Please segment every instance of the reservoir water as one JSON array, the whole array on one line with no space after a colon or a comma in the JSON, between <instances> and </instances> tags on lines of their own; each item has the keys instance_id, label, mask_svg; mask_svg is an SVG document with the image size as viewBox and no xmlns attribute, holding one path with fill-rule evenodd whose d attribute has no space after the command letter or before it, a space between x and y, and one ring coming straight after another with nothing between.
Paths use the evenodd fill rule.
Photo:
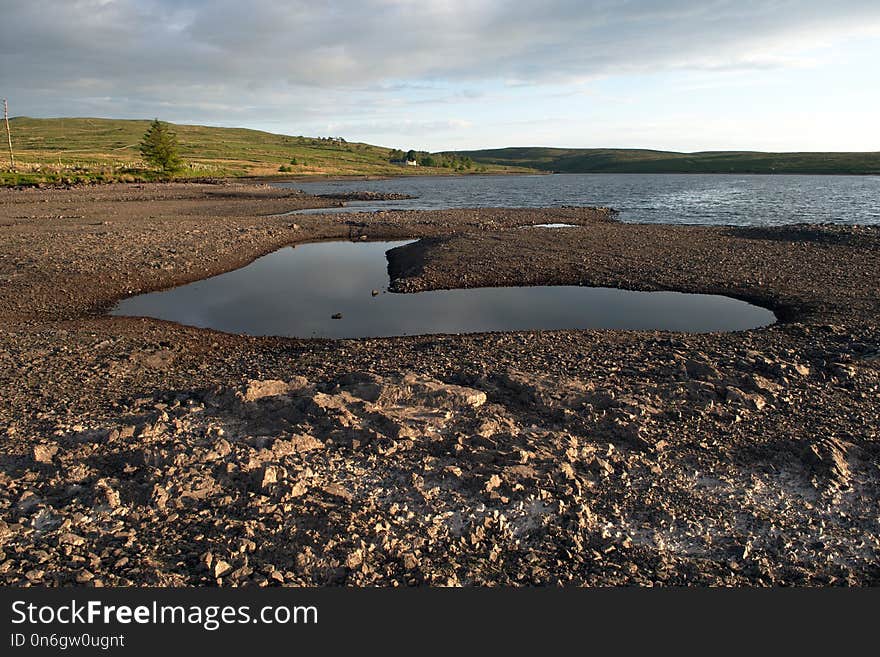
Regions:
<instances>
[{"instance_id":1,"label":"reservoir water","mask_svg":"<svg viewBox=\"0 0 880 657\"><path fill-rule=\"evenodd\" d=\"M358 191L406 193L417 198L399 201L348 202L342 212L390 209L434 209L472 207L610 206L620 211L620 220L627 222L724 225L775 225L803 223L880 224L880 176L661 174L557 174L537 175L404 176L391 179L277 183L315 194L338 193ZM327 210L304 211L318 214Z\"/></svg>"},{"instance_id":2,"label":"reservoir water","mask_svg":"<svg viewBox=\"0 0 880 657\"><path fill-rule=\"evenodd\" d=\"M111 311L111 315L146 316L233 333L298 337L349 338L431 334L553 329L623 329L703 332L744 330L772 324L776 318L771 311L725 296L664 292L645 292L572 286L510 287L445 290L403 294L388 292L387 250L410 243L402 242L321 242L283 248L240 269L169 290L141 295L123 300Z\"/></svg>"}]
</instances>

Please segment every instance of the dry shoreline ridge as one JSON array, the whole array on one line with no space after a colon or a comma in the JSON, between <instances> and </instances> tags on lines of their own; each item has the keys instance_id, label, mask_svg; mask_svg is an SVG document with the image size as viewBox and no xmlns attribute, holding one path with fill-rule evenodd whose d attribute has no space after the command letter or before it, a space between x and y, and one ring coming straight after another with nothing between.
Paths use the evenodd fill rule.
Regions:
<instances>
[{"instance_id":1,"label":"dry shoreline ridge","mask_svg":"<svg viewBox=\"0 0 880 657\"><path fill-rule=\"evenodd\" d=\"M226 183L123 185L50 190L0 190L0 583L14 586L221 585L440 585L877 584L880 580L880 453L877 430L880 413L880 229L860 226L741 228L621 224L600 209L487 209L278 216L296 208L333 206L336 202L263 185ZM142 318L109 317L104 313L120 298L229 271L284 245L331 238L422 239L388 254L395 291L495 285L578 284L725 294L770 307L781 321L754 331L707 334L619 331L557 331L331 341L235 336ZM580 224L564 231L516 229L524 223Z\"/></svg>"}]
</instances>

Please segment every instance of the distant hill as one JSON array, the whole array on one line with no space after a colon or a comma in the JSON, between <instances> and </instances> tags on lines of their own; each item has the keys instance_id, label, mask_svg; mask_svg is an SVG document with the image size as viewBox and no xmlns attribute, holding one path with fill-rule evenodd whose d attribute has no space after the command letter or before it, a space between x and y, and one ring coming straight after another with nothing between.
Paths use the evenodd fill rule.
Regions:
<instances>
[{"instance_id":1,"label":"distant hill","mask_svg":"<svg viewBox=\"0 0 880 657\"><path fill-rule=\"evenodd\" d=\"M179 175L185 177L312 175L409 175L450 173L449 169L438 167L403 167L389 163L393 149L335 139L283 135L248 129L172 124L186 167ZM14 174L4 170L7 164L5 134L0 145L0 183L13 184L33 182L135 180L146 180L156 176L141 161L138 145L150 122L146 120L127 120L84 118L62 118L40 119L17 117L10 120L18 173ZM472 171L496 172L507 168L493 165L477 165ZM398 146L408 147L405 141Z\"/></svg>"},{"instance_id":2,"label":"distant hill","mask_svg":"<svg viewBox=\"0 0 880 657\"><path fill-rule=\"evenodd\" d=\"M530 171L634 173L735 173L880 174L880 153L795 153L717 152L682 153L632 149L574 149L527 147L447 152L421 159L425 164L441 163L469 158L467 173L526 172ZM389 148L337 139L284 135L249 129L172 124L186 165L178 177L289 176L381 176L447 174L457 171L443 166L406 167L391 163L401 152ZM143 164L137 147L150 121L85 118L36 119L16 116L10 122L18 172L8 171L4 134L0 144L0 184L129 180L150 180L159 176ZM405 142L394 146L406 148Z\"/></svg>"},{"instance_id":3,"label":"distant hill","mask_svg":"<svg viewBox=\"0 0 880 657\"><path fill-rule=\"evenodd\" d=\"M741 151L713 151L691 153L630 149L576 149L529 147L515 147L498 149L467 151L455 151L457 155L470 157L473 161L488 164L525 167L548 171L568 173L685 173L784 174L880 174L880 152L832 152L772 153Z\"/></svg>"}]
</instances>

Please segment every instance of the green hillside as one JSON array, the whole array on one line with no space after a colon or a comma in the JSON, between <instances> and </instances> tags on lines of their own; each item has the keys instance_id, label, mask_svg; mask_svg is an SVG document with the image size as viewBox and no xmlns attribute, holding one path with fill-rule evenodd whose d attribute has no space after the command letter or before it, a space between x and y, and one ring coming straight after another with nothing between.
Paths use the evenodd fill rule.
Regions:
<instances>
[{"instance_id":1,"label":"green hillside","mask_svg":"<svg viewBox=\"0 0 880 657\"><path fill-rule=\"evenodd\" d=\"M389 163L393 149L335 139L283 135L248 129L179 125L173 125L186 167L176 175L183 177L353 175L415 175L451 173L451 169L443 167L404 167ZM17 173L10 172L4 133L0 153L0 184L24 184L36 182L146 180L158 177L141 159L138 145L150 122L146 120L125 120L82 118L35 119L26 117L10 119ZM469 171L503 172L508 167L482 164L472 167ZM407 148L405 141L398 146Z\"/></svg>"},{"instance_id":2,"label":"green hillside","mask_svg":"<svg viewBox=\"0 0 880 657\"><path fill-rule=\"evenodd\" d=\"M650 150L626 149L575 149L524 147L469 151L457 151L458 155L470 157L474 162L510 166L518 166L567 173L748 173L771 174L793 173L804 174L880 174L880 152L820 153L816 152L788 153L741 152L733 151L684 153Z\"/></svg>"},{"instance_id":3,"label":"green hillside","mask_svg":"<svg viewBox=\"0 0 880 657\"><path fill-rule=\"evenodd\" d=\"M180 177L402 175L422 175L458 173L549 171L572 173L722 173L880 174L880 152L836 153L808 153L714 152L683 153L633 149L576 149L531 147L449 152L434 155L421 153L417 157L424 166L406 167L391 163L402 151L339 139L283 135L248 129L174 125L185 166L176 176ZM38 119L19 117L10 119L17 169L11 172L5 148L0 148L0 184L30 184L40 182L65 182L157 179L160 175L143 162L137 147L150 122L146 120L126 120L79 118ZM406 142L393 146L406 150Z\"/></svg>"}]
</instances>

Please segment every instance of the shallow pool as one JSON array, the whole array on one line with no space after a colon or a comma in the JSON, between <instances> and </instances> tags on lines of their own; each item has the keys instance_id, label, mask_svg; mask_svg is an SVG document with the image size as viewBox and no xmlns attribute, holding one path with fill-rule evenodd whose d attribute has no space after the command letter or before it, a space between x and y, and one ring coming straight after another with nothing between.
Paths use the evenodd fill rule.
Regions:
<instances>
[{"instance_id":1,"label":"shallow pool","mask_svg":"<svg viewBox=\"0 0 880 657\"><path fill-rule=\"evenodd\" d=\"M744 330L772 324L776 318L770 310L724 296L665 292L645 292L573 286L508 287L447 290L403 294L386 292L389 282L385 252L411 242L336 242L306 244L283 248L237 270L169 290L124 299L111 311L111 315L146 316L233 333L301 337L349 338L429 334L554 329L625 329L703 332Z\"/></svg>"}]
</instances>

